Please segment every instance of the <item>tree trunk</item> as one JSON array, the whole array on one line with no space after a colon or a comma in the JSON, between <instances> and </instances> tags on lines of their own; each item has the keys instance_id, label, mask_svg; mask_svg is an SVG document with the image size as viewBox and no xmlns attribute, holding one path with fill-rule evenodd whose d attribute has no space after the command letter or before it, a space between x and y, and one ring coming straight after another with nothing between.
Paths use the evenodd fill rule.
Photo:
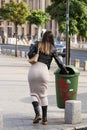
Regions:
<instances>
[{"instance_id":1,"label":"tree trunk","mask_svg":"<svg viewBox=\"0 0 87 130\"><path fill-rule=\"evenodd\" d=\"M18 48L17 41L17 31L18 33L17 28L17 24L15 24L15 33L16 39L15 52L15 56L17 57Z\"/></svg>"},{"instance_id":2,"label":"tree trunk","mask_svg":"<svg viewBox=\"0 0 87 130\"><path fill-rule=\"evenodd\" d=\"M41 34L42 28L40 25L38 28L38 39L42 38L41 37Z\"/></svg>"}]
</instances>

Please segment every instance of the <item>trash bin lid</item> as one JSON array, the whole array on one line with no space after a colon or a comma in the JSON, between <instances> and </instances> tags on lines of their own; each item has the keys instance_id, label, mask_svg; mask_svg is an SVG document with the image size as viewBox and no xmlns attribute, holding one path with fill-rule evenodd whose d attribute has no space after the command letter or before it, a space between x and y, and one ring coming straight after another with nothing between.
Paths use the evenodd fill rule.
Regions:
<instances>
[{"instance_id":1,"label":"trash bin lid","mask_svg":"<svg viewBox=\"0 0 87 130\"><path fill-rule=\"evenodd\" d=\"M69 76L70 74L73 75L74 74L75 75L79 75L81 73L79 71L75 66L71 65L66 65L67 70L69 71ZM54 73L55 74L62 74L63 76L63 73L61 73L61 69L59 68L57 68Z\"/></svg>"},{"instance_id":2,"label":"trash bin lid","mask_svg":"<svg viewBox=\"0 0 87 130\"><path fill-rule=\"evenodd\" d=\"M79 70L74 66L72 65L67 65L66 67L67 69L71 69L74 73L75 74L80 74Z\"/></svg>"}]
</instances>

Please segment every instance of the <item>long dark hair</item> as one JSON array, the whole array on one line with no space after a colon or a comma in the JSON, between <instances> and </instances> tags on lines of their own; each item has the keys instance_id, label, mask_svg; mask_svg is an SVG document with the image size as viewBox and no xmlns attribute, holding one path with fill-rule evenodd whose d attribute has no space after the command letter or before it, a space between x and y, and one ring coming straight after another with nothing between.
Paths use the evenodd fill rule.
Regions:
<instances>
[{"instance_id":1,"label":"long dark hair","mask_svg":"<svg viewBox=\"0 0 87 130\"><path fill-rule=\"evenodd\" d=\"M42 41L43 42L41 42L39 47L40 51L46 54L50 54L51 50L51 45L54 45L54 37L52 32L51 31L47 31L43 34Z\"/></svg>"}]
</instances>

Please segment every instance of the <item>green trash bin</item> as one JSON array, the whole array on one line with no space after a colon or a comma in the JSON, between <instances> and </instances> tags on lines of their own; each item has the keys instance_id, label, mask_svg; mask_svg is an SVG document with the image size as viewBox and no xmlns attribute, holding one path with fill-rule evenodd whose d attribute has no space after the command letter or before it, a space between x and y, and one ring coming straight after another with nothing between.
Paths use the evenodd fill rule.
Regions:
<instances>
[{"instance_id":1,"label":"green trash bin","mask_svg":"<svg viewBox=\"0 0 87 130\"><path fill-rule=\"evenodd\" d=\"M56 94L57 107L61 108L65 108L65 102L68 100L76 100L77 96L78 82L78 77L80 73L78 69L71 65L67 65L66 67L69 72L69 74L62 74L61 69L58 68L54 73L55 75L55 80Z\"/></svg>"}]
</instances>

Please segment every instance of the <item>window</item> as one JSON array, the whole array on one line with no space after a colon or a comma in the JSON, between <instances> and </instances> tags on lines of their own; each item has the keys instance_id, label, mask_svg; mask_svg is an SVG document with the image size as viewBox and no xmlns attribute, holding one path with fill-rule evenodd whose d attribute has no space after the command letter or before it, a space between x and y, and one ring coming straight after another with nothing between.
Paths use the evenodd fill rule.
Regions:
<instances>
[{"instance_id":1,"label":"window","mask_svg":"<svg viewBox=\"0 0 87 130\"><path fill-rule=\"evenodd\" d=\"M8 21L7 24L9 25L13 25L11 24L13 23Z\"/></svg>"},{"instance_id":2,"label":"window","mask_svg":"<svg viewBox=\"0 0 87 130\"><path fill-rule=\"evenodd\" d=\"M5 2L5 0L1 0L1 6L3 6Z\"/></svg>"},{"instance_id":3,"label":"window","mask_svg":"<svg viewBox=\"0 0 87 130\"><path fill-rule=\"evenodd\" d=\"M30 9L33 10L33 0L30 0L29 3Z\"/></svg>"},{"instance_id":4,"label":"window","mask_svg":"<svg viewBox=\"0 0 87 130\"><path fill-rule=\"evenodd\" d=\"M23 0L23 1L27 3L27 0Z\"/></svg>"},{"instance_id":5,"label":"window","mask_svg":"<svg viewBox=\"0 0 87 130\"><path fill-rule=\"evenodd\" d=\"M11 3L13 0L10 0Z\"/></svg>"},{"instance_id":6,"label":"window","mask_svg":"<svg viewBox=\"0 0 87 130\"><path fill-rule=\"evenodd\" d=\"M12 28L10 27L7 28L8 37L12 37Z\"/></svg>"}]
</instances>

